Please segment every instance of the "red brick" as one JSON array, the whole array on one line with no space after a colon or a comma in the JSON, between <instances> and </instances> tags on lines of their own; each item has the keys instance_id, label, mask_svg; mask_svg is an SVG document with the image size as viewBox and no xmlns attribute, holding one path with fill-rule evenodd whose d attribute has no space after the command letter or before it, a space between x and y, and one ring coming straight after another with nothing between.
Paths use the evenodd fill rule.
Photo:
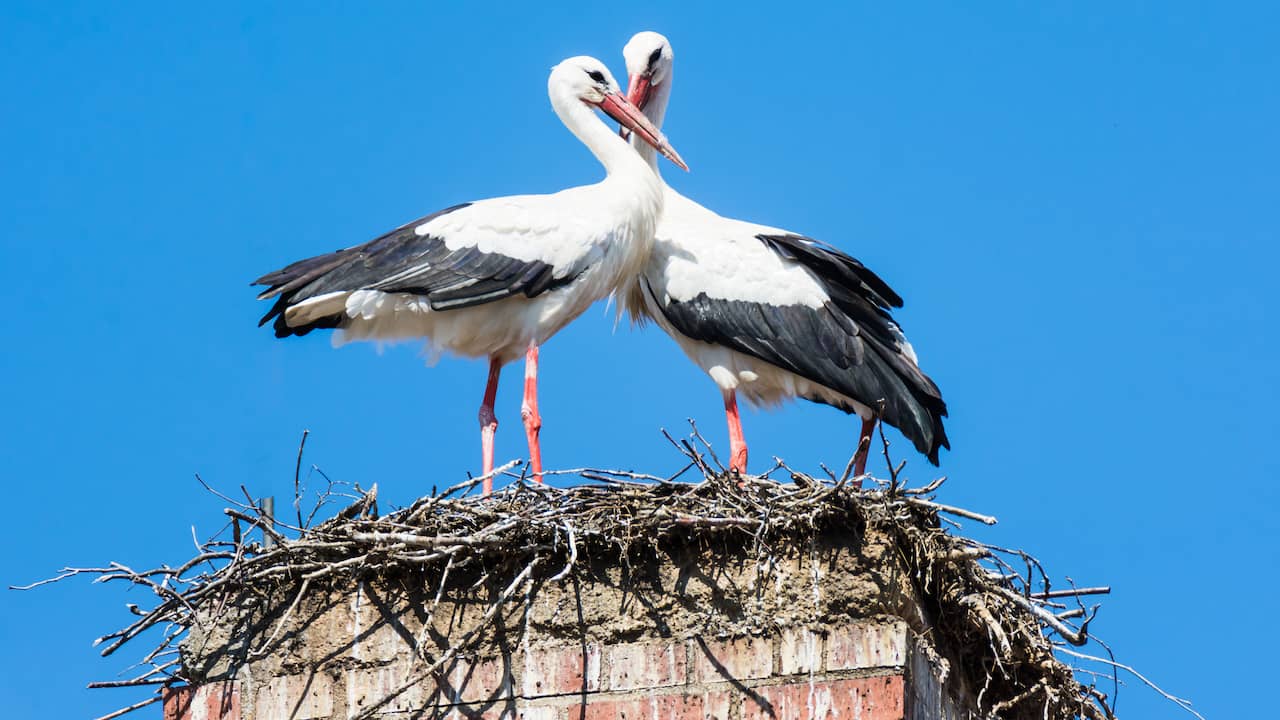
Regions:
<instances>
[{"instance_id":1,"label":"red brick","mask_svg":"<svg viewBox=\"0 0 1280 720\"><path fill-rule=\"evenodd\" d=\"M334 683L327 674L316 673L308 675L277 676L259 685L253 701L255 719L281 716L296 720L310 720L329 717L333 712ZM398 677L385 676L386 671L353 671L348 672L341 682L353 684L353 693L366 692L382 697L384 689L399 681Z\"/></svg>"},{"instance_id":2,"label":"red brick","mask_svg":"<svg viewBox=\"0 0 1280 720\"><path fill-rule=\"evenodd\" d=\"M191 686L177 686L163 689L163 720L187 720L190 716L189 707L192 690Z\"/></svg>"},{"instance_id":3,"label":"red brick","mask_svg":"<svg viewBox=\"0 0 1280 720\"><path fill-rule=\"evenodd\" d=\"M351 669L340 674L336 689L325 677L285 676L272 678L262 686L257 698L256 717L284 717L302 720L317 720L334 715L334 694L345 696L351 712L377 706L380 713L409 712L436 703L435 682L416 673L412 674L408 663L396 663L374 668Z\"/></svg>"},{"instance_id":4,"label":"red brick","mask_svg":"<svg viewBox=\"0 0 1280 720\"><path fill-rule=\"evenodd\" d=\"M756 697L743 697L741 720L874 720L904 720L904 682L902 674L877 677L824 682L807 682L755 688Z\"/></svg>"},{"instance_id":5,"label":"red brick","mask_svg":"<svg viewBox=\"0 0 1280 720\"><path fill-rule=\"evenodd\" d=\"M344 672L337 691L348 696L348 703L357 708L365 708L379 703L379 712L402 713L418 711L425 707L468 704L478 711L513 696L510 675L502 659L479 661L457 660L440 680L423 674L423 668L410 662L400 662L374 668L356 669ZM283 712L297 718L329 718L333 711L332 686L322 678L316 678L309 689L305 688L307 676L285 676L272 679L264 685L259 695L257 709L259 717L272 717Z\"/></svg>"},{"instance_id":6,"label":"red brick","mask_svg":"<svg viewBox=\"0 0 1280 720\"><path fill-rule=\"evenodd\" d=\"M755 637L745 637L729 640L696 639L689 644L690 661L692 666L690 674L694 682L711 682L765 678L772 674L772 644L769 638Z\"/></svg>"},{"instance_id":7,"label":"red brick","mask_svg":"<svg viewBox=\"0 0 1280 720\"><path fill-rule=\"evenodd\" d=\"M561 708L556 706L537 706L531 707L520 708L514 720L559 720Z\"/></svg>"},{"instance_id":8,"label":"red brick","mask_svg":"<svg viewBox=\"0 0 1280 720\"><path fill-rule=\"evenodd\" d=\"M585 706L579 705L569 708L568 720L727 720L730 705L728 692L714 692L703 694L685 694L675 693L617 700L594 699Z\"/></svg>"},{"instance_id":9,"label":"red brick","mask_svg":"<svg viewBox=\"0 0 1280 720\"><path fill-rule=\"evenodd\" d=\"M704 720L727 720L730 713L730 700L732 693L729 691L722 691L718 692L709 692L703 695L703 716Z\"/></svg>"},{"instance_id":10,"label":"red brick","mask_svg":"<svg viewBox=\"0 0 1280 720\"><path fill-rule=\"evenodd\" d=\"M827 640L828 655L827 670L860 669L879 667L900 667L905 665L907 632L905 624L899 621L892 622L855 623L832 630Z\"/></svg>"},{"instance_id":11,"label":"red brick","mask_svg":"<svg viewBox=\"0 0 1280 720\"><path fill-rule=\"evenodd\" d=\"M162 703L164 720L192 720L196 718L203 720L240 720L240 705L238 684L231 682L216 682L194 688L190 686L170 688L165 691Z\"/></svg>"},{"instance_id":12,"label":"red brick","mask_svg":"<svg viewBox=\"0 0 1280 720\"><path fill-rule=\"evenodd\" d=\"M553 720L554 716L532 715L518 714L515 707L514 700L508 699L483 706L461 707L451 710L437 709L435 714L429 711L423 714L414 713L407 716L400 714L388 715L384 717L398 719L407 717L418 718L425 720L515 720L525 717L529 720L540 720L545 717L549 720Z\"/></svg>"},{"instance_id":13,"label":"red brick","mask_svg":"<svg viewBox=\"0 0 1280 720\"><path fill-rule=\"evenodd\" d=\"M686 655L684 643L675 641L657 641L650 642L626 643L605 647L604 654L608 669L608 690L622 690L664 687L684 684L686 679Z\"/></svg>"},{"instance_id":14,"label":"red brick","mask_svg":"<svg viewBox=\"0 0 1280 720\"><path fill-rule=\"evenodd\" d=\"M819 671L821 667L822 645L822 637L811 630L800 628L787 628L782 631L779 637L780 661L779 674L784 676L788 675L807 674Z\"/></svg>"},{"instance_id":15,"label":"red brick","mask_svg":"<svg viewBox=\"0 0 1280 720\"><path fill-rule=\"evenodd\" d=\"M593 692L600 689L600 647L595 645L552 648L531 648L526 650L520 687L522 696L527 697Z\"/></svg>"},{"instance_id":16,"label":"red brick","mask_svg":"<svg viewBox=\"0 0 1280 720\"><path fill-rule=\"evenodd\" d=\"M475 661L461 660L456 663L446 677L447 682L440 687L441 693L447 701L458 703L490 702L500 699L512 697L512 685L508 667L502 658L487 660Z\"/></svg>"}]
</instances>

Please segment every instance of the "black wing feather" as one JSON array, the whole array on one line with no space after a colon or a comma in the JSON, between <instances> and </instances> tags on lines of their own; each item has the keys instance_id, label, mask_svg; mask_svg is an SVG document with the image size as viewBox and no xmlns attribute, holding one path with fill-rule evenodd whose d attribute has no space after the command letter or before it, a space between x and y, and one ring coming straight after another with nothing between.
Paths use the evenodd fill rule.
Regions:
<instances>
[{"instance_id":1,"label":"black wing feather","mask_svg":"<svg viewBox=\"0 0 1280 720\"><path fill-rule=\"evenodd\" d=\"M685 301L660 302L646 282L645 287L672 326L686 336L747 354L830 388L875 410L884 421L900 430L936 465L940 446L950 448L941 419L948 413L937 386L899 348L899 331L888 310L902 305L902 299L882 280L856 260L816 241L794 235L762 236L757 237L777 254L806 266L823 285L832 300L819 308L797 305L778 305L712 298L704 293Z\"/></svg>"},{"instance_id":2,"label":"black wing feather","mask_svg":"<svg viewBox=\"0 0 1280 720\"><path fill-rule=\"evenodd\" d=\"M836 248L811 238L793 234L775 235L760 234L756 236L779 255L804 265L820 277L829 280L838 286L861 289L862 293L880 307L886 309L903 307L903 299L889 287L887 283L857 260Z\"/></svg>"},{"instance_id":3,"label":"black wing feather","mask_svg":"<svg viewBox=\"0 0 1280 720\"><path fill-rule=\"evenodd\" d=\"M473 247L450 250L441 237L417 235L416 228L440 216L468 206L469 203L447 208L404 225L365 244L296 262L282 269L263 276L252 284L269 286L258 299L276 298L276 302L259 324L273 320L277 337L304 335L314 329L340 327L346 319L342 314L321 318L303 326L292 327L285 323L284 313L290 306L327 293L367 290L418 295L427 298L432 309L440 311L474 306L521 294L532 297L572 282L578 273L557 277L553 266L540 261L524 261L494 253L484 253Z\"/></svg>"}]
</instances>

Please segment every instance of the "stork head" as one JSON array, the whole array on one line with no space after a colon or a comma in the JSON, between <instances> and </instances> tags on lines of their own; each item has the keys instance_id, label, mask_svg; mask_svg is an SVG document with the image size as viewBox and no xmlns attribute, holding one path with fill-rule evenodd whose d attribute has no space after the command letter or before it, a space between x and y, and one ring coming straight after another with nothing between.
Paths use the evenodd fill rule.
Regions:
<instances>
[{"instance_id":1,"label":"stork head","mask_svg":"<svg viewBox=\"0 0 1280 720\"><path fill-rule=\"evenodd\" d=\"M671 44L665 36L651 31L643 31L633 36L624 47L623 52L629 79L628 99L643 111L651 97L653 89L668 81L670 77L674 58Z\"/></svg>"},{"instance_id":2,"label":"stork head","mask_svg":"<svg viewBox=\"0 0 1280 720\"><path fill-rule=\"evenodd\" d=\"M662 134L622 92L614 78L603 63L593 57L577 56L563 61L553 69L548 82L549 92L553 97L567 95L575 97L588 106L597 107L623 127L633 132L678 166L687 171L688 167Z\"/></svg>"}]
</instances>

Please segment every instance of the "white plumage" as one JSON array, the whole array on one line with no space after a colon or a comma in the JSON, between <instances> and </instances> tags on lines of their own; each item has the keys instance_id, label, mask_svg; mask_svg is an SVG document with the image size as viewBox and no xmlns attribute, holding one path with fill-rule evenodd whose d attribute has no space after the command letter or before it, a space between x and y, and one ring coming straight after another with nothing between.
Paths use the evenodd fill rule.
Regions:
<instances>
[{"instance_id":1,"label":"white plumage","mask_svg":"<svg viewBox=\"0 0 1280 720\"><path fill-rule=\"evenodd\" d=\"M365 288L322 295L297 303L284 312L289 326L302 326L321 316L342 312L347 319L334 336L335 343L425 339L430 351L470 357L496 357L502 365L523 356L530 345L541 345L597 300L607 296L624 279L636 276L650 248L662 197L653 174L644 168L648 176L613 173L601 184L573 188L550 195L528 195L481 201L413 227L414 236L442 239L448 251L474 250L487 255L497 255L526 263L540 262L550 266L555 279L574 278L564 289L528 297L520 294L469 307L436 311L425 295ZM384 286L410 282L436 268L421 263L382 279ZM471 278L462 276L452 282L462 288ZM439 284L432 289L447 290L451 286Z\"/></svg>"},{"instance_id":2,"label":"white plumage","mask_svg":"<svg viewBox=\"0 0 1280 720\"><path fill-rule=\"evenodd\" d=\"M526 195L484 200L440 211L365 244L298 262L256 281L271 287L259 297L278 299L263 321L272 320L278 336L301 335L317 328L336 328L335 341L425 339L432 351L490 359L490 374L480 414L484 472L492 470L493 404L499 368L524 354L528 360L523 411L534 473L541 473L536 392L537 348L590 306L636 276L649 252L663 199L662 186L648 165L593 112L598 107L684 168L683 162L658 131L626 100L606 68L594 58L575 57L556 65L550 76L547 89L555 112L607 169L602 182L545 195Z\"/></svg>"},{"instance_id":3,"label":"white plumage","mask_svg":"<svg viewBox=\"0 0 1280 720\"><path fill-rule=\"evenodd\" d=\"M785 230L723 217L684 197L663 182L664 205L651 254L636 286L626 296L626 308L637 322L653 321L675 340L689 358L706 372L723 391L730 428L731 467L744 473L747 453L735 399L739 394L755 405L770 406L797 397L825 403L862 416L865 436L877 416L899 427L936 463L938 446L948 446L941 420L946 411L936 387L918 368L917 355L887 311L902 302L886 284L855 260L837 250ZM660 128L672 87L673 53L665 36L645 31L634 36L623 50L630 78L629 97ZM637 151L657 171L656 157L637 142Z\"/></svg>"}]
</instances>

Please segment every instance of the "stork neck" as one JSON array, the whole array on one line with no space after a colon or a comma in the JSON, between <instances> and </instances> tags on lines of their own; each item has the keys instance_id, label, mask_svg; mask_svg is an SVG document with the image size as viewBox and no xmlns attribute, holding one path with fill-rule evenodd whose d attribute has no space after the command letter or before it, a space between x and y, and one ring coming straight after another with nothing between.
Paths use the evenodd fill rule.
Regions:
<instances>
[{"instance_id":1,"label":"stork neck","mask_svg":"<svg viewBox=\"0 0 1280 720\"><path fill-rule=\"evenodd\" d=\"M643 113L657 128L661 129L664 121L670 96L673 72L670 68L663 82L653 88ZM640 156L649 166L654 173L661 177L657 151L633 133L630 142Z\"/></svg>"},{"instance_id":2,"label":"stork neck","mask_svg":"<svg viewBox=\"0 0 1280 720\"><path fill-rule=\"evenodd\" d=\"M564 124L579 140L583 142L604 167L608 176L642 177L651 174L643 163L620 136L610 129L591 107L572 96L553 97L553 107Z\"/></svg>"}]
</instances>

